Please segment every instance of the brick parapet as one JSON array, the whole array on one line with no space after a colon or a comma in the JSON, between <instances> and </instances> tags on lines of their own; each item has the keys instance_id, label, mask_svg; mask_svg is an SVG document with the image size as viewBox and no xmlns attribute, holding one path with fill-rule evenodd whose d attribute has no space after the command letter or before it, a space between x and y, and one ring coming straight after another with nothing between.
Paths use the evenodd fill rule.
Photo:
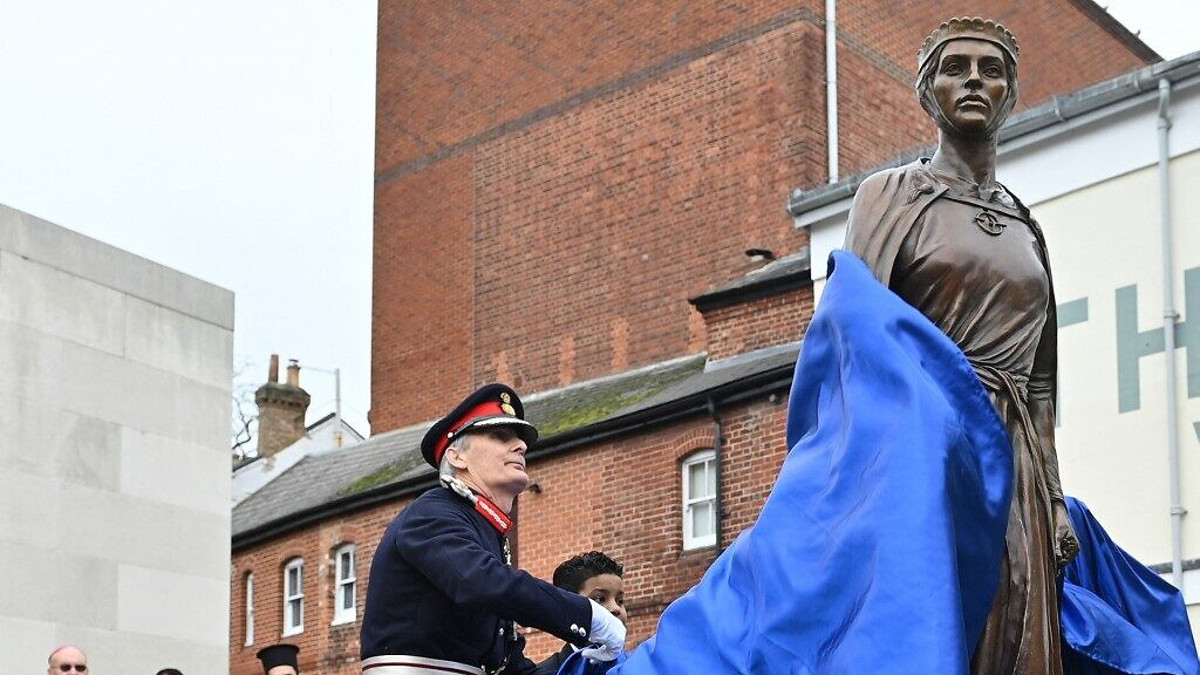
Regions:
<instances>
[{"instance_id":1,"label":"brick parapet","mask_svg":"<svg viewBox=\"0 0 1200 675\"><path fill-rule=\"evenodd\" d=\"M730 357L760 349L796 342L801 339L811 318L814 307L813 288L809 286L709 310L704 314L708 339L708 358L713 361Z\"/></svg>"}]
</instances>

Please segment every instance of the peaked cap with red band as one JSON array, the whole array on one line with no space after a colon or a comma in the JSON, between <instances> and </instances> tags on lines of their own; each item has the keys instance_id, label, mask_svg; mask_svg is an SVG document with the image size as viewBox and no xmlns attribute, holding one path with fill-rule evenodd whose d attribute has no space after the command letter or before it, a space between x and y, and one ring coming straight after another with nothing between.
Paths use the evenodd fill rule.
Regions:
<instances>
[{"instance_id":1,"label":"peaked cap with red band","mask_svg":"<svg viewBox=\"0 0 1200 675\"><path fill-rule=\"evenodd\" d=\"M453 440L464 433L491 427L510 426L530 449L539 437L536 427L525 420L523 406L518 395L512 388L502 384L488 384L480 388L466 398L450 413L438 421L426 432L421 444L422 455L429 464L437 468L446 449Z\"/></svg>"}]
</instances>

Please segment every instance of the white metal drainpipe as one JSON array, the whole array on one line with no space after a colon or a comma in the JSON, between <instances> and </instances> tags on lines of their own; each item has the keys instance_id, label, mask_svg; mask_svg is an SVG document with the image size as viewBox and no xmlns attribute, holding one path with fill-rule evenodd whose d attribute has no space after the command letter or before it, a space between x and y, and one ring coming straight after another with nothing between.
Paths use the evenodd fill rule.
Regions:
<instances>
[{"instance_id":1,"label":"white metal drainpipe","mask_svg":"<svg viewBox=\"0 0 1200 675\"><path fill-rule=\"evenodd\" d=\"M826 61L827 117L828 178L829 183L837 183L839 171L838 162L838 118L836 30L836 0L826 0L826 15L825 20L826 26L826 47L825 51Z\"/></svg>"},{"instance_id":2,"label":"white metal drainpipe","mask_svg":"<svg viewBox=\"0 0 1200 675\"><path fill-rule=\"evenodd\" d=\"M1182 554L1182 519L1186 511L1181 504L1180 463L1178 442L1177 393L1175 347L1175 329L1179 318L1174 299L1174 269L1172 245L1169 168L1169 133L1171 126L1169 111L1171 84L1165 77L1159 80L1158 134L1161 231L1163 278L1163 323L1166 364L1166 416L1170 482L1172 558L1172 583L1182 591L1183 585Z\"/></svg>"}]
</instances>

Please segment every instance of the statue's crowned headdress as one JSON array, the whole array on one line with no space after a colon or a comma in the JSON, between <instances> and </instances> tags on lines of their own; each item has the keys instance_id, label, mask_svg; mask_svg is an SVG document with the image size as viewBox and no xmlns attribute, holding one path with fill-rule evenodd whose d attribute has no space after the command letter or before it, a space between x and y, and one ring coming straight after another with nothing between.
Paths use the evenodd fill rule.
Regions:
<instances>
[{"instance_id":1,"label":"statue's crowned headdress","mask_svg":"<svg viewBox=\"0 0 1200 675\"><path fill-rule=\"evenodd\" d=\"M956 17L942 23L923 43L918 54L918 70L922 69L929 58L942 44L957 39L978 39L995 44L1007 53L1015 64L1018 58L1019 48L1015 36L1007 29L997 22L976 17L968 18L960 18Z\"/></svg>"}]
</instances>

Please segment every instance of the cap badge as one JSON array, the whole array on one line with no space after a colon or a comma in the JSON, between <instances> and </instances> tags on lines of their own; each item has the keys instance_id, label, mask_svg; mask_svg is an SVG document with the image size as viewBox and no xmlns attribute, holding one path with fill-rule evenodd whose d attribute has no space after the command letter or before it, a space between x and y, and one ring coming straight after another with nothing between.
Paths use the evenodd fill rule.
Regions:
<instances>
[{"instance_id":1,"label":"cap badge","mask_svg":"<svg viewBox=\"0 0 1200 675\"><path fill-rule=\"evenodd\" d=\"M516 416L515 410L511 403L511 398L510 394L506 392L502 392L500 395L501 402L500 409L506 414L512 416Z\"/></svg>"}]
</instances>

